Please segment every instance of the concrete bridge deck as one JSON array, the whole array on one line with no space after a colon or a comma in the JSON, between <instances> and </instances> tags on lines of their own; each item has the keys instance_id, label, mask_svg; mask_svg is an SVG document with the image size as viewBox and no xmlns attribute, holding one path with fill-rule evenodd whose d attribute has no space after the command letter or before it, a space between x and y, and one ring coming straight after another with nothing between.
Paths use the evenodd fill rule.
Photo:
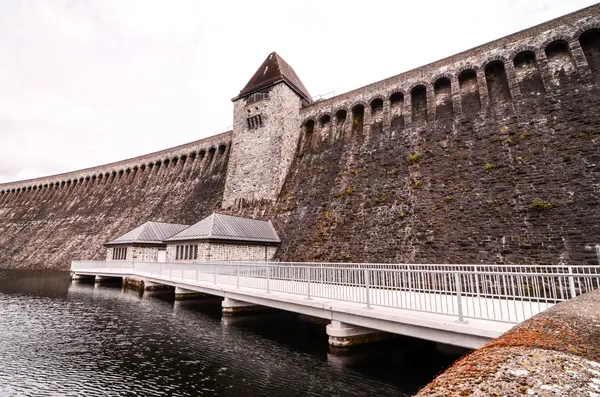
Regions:
<instances>
[{"instance_id":1,"label":"concrete bridge deck","mask_svg":"<svg viewBox=\"0 0 600 397\"><path fill-rule=\"evenodd\" d=\"M491 339L499 336L520 322L570 297L599 287L599 275L596 269L572 269L570 273L553 268L543 273L533 273L527 268L517 268L511 273L488 268L484 271L462 267L452 271L417 265L403 265L372 267L325 264L237 263L205 263L197 264L84 261L73 261L71 269L76 276L88 276L138 278L150 283L172 286L181 291L197 292L224 297L224 307L232 308L258 305L290 311L326 319L332 322L327 330L330 337L342 339L356 337L379 331L405 335L466 348L478 348Z\"/></svg>"}]
</instances>

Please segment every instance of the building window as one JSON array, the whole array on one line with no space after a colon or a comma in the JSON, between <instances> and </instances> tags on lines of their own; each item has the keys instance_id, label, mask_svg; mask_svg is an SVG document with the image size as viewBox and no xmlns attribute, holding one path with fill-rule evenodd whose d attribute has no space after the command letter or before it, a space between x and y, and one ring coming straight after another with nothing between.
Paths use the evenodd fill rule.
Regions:
<instances>
[{"instance_id":1,"label":"building window","mask_svg":"<svg viewBox=\"0 0 600 397\"><path fill-rule=\"evenodd\" d=\"M176 247L176 258L174 259L179 260L180 258L180 247L178 244Z\"/></svg>"},{"instance_id":2,"label":"building window","mask_svg":"<svg viewBox=\"0 0 600 397\"><path fill-rule=\"evenodd\" d=\"M192 259L197 259L198 257L198 245L195 245L194 248L194 258Z\"/></svg>"},{"instance_id":3,"label":"building window","mask_svg":"<svg viewBox=\"0 0 600 397\"><path fill-rule=\"evenodd\" d=\"M249 129L258 129L258 128L263 126L262 117L261 115L256 115L247 118L247 124Z\"/></svg>"},{"instance_id":4,"label":"building window","mask_svg":"<svg viewBox=\"0 0 600 397\"><path fill-rule=\"evenodd\" d=\"M187 244L185 247L185 255L184 259L187 260L189 259L189 247Z\"/></svg>"},{"instance_id":5,"label":"building window","mask_svg":"<svg viewBox=\"0 0 600 397\"><path fill-rule=\"evenodd\" d=\"M112 256L113 260L125 260L127 256L127 247L115 247L114 249L113 247L113 252Z\"/></svg>"}]
</instances>

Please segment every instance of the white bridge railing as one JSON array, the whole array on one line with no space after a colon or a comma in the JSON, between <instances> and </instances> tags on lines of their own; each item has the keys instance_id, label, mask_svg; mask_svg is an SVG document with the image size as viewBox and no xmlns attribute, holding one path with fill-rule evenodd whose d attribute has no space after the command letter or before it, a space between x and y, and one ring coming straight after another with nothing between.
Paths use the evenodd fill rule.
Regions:
<instances>
[{"instance_id":1,"label":"white bridge railing","mask_svg":"<svg viewBox=\"0 0 600 397\"><path fill-rule=\"evenodd\" d=\"M318 298L366 304L367 309L376 306L421 311L456 316L461 322L468 318L514 323L518 323L560 302L600 287L600 267L580 266L513 266L491 265L365 264L302 263L210 262L195 264L177 263L109 261L72 261L71 271L94 274L134 275L179 283L223 285L304 296L309 299Z\"/></svg>"}]
</instances>

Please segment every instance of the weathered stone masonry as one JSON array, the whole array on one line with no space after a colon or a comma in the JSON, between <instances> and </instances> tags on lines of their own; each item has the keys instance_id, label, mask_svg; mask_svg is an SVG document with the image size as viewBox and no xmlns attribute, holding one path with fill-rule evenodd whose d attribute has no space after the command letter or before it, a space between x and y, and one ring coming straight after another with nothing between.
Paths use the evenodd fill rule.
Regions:
<instances>
[{"instance_id":1,"label":"weathered stone masonry","mask_svg":"<svg viewBox=\"0 0 600 397\"><path fill-rule=\"evenodd\" d=\"M213 260L223 260L227 261L238 260L242 260L251 261L257 258L264 258L265 261L272 259L275 254L277 247L271 246L264 246L245 244L221 244L213 242L191 241L190 243L198 246L198 256L196 259L182 260L176 260L175 249L175 245L168 245L166 261L169 262L198 263Z\"/></svg>"},{"instance_id":2,"label":"weathered stone masonry","mask_svg":"<svg viewBox=\"0 0 600 397\"><path fill-rule=\"evenodd\" d=\"M120 247L126 250L126 256L124 260L131 261L150 262L154 262L158 261L158 253L160 249L158 247L136 246L130 246L126 247ZM113 261L113 251L116 247L107 247L106 250L106 254L105 261Z\"/></svg>"},{"instance_id":3,"label":"weathered stone masonry","mask_svg":"<svg viewBox=\"0 0 600 397\"><path fill-rule=\"evenodd\" d=\"M598 264L591 246L600 242L599 210L600 180L600 6L596 5L448 58L330 99L304 106L281 84L271 88L286 105L262 110L266 121L277 119L279 124L261 140L261 129L254 130L251 140L243 133L227 133L137 159L51 177L0 185L0 266L67 267L70 258L103 257L102 243L148 219L189 224L222 206L235 213L273 219L283 241L276 258L287 260L326 260L396 262L469 262ZM242 160L255 152L268 169L245 169ZM247 116L235 114L234 126L245 124ZM271 152L281 157L275 168L268 157ZM252 194L237 195L234 186ZM265 188L255 182L264 174ZM231 149L236 165L228 162ZM296 102L297 114L288 104Z\"/></svg>"},{"instance_id":4,"label":"weathered stone masonry","mask_svg":"<svg viewBox=\"0 0 600 397\"><path fill-rule=\"evenodd\" d=\"M278 255L279 259L345 261L487 263L598 264L592 246L600 241L600 230L598 224L600 140L599 97L599 6L595 6L452 57L301 109L304 129L296 160L276 205L248 208L245 213L274 218L284 240Z\"/></svg>"},{"instance_id":5,"label":"weathered stone masonry","mask_svg":"<svg viewBox=\"0 0 600 397\"><path fill-rule=\"evenodd\" d=\"M104 255L104 243L150 219L191 223L219 208L225 179L224 175L229 152L231 133L224 133L213 137L152 154L100 167L21 182L0 185L0 267L54 267L67 268L72 258L91 258L102 259Z\"/></svg>"}]
</instances>

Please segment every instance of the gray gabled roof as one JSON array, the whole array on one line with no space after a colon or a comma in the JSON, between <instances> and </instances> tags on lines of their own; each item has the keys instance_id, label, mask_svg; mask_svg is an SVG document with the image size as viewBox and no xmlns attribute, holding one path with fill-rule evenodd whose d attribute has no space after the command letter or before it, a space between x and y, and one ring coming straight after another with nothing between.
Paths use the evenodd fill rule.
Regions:
<instances>
[{"instance_id":1,"label":"gray gabled roof","mask_svg":"<svg viewBox=\"0 0 600 397\"><path fill-rule=\"evenodd\" d=\"M155 222L150 221L105 244L107 245L118 244L163 244L164 240L182 231L189 227L189 225Z\"/></svg>"},{"instance_id":2,"label":"gray gabled roof","mask_svg":"<svg viewBox=\"0 0 600 397\"><path fill-rule=\"evenodd\" d=\"M281 241L271 222L213 213L213 214L166 240L168 241L195 240L227 240L241 242L280 243Z\"/></svg>"}]
</instances>

